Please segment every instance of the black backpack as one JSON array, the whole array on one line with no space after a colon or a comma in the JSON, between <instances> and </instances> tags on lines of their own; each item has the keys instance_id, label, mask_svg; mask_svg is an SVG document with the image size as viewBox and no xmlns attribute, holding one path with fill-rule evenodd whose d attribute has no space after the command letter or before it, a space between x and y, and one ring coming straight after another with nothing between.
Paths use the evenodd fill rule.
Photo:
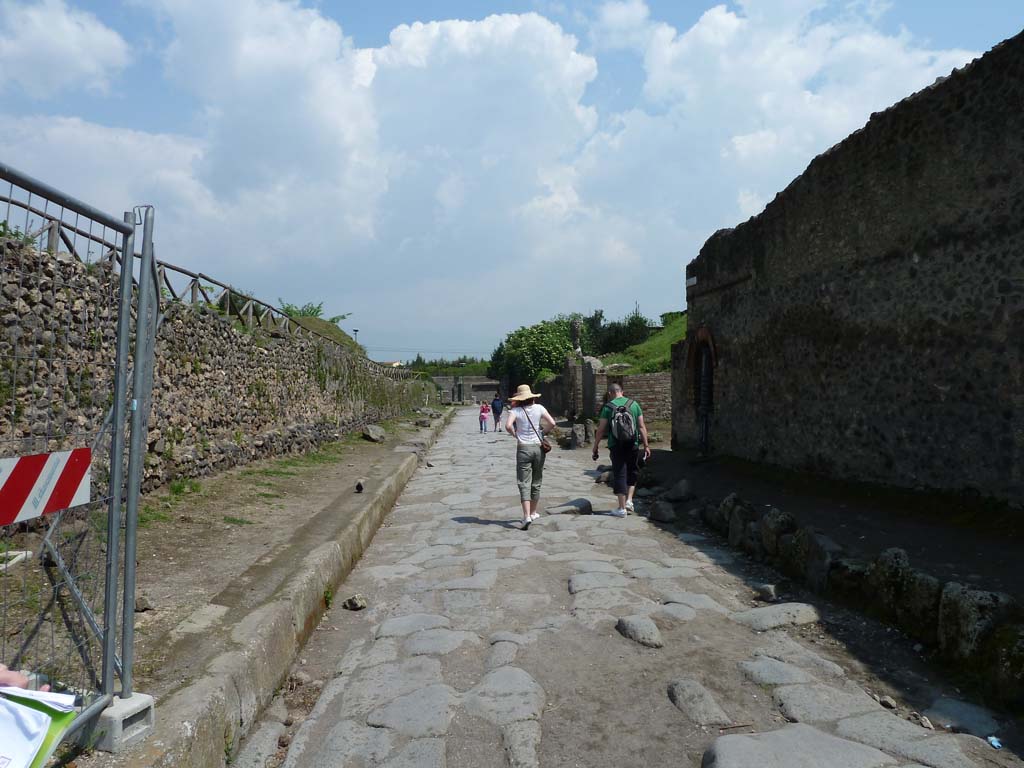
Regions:
<instances>
[{"instance_id":1,"label":"black backpack","mask_svg":"<svg viewBox=\"0 0 1024 768\"><path fill-rule=\"evenodd\" d=\"M625 404L617 406L610 401L609 405L612 409L613 413L610 423L610 431L616 442L631 443L636 441L637 433L637 424L630 408L635 401L629 398Z\"/></svg>"}]
</instances>

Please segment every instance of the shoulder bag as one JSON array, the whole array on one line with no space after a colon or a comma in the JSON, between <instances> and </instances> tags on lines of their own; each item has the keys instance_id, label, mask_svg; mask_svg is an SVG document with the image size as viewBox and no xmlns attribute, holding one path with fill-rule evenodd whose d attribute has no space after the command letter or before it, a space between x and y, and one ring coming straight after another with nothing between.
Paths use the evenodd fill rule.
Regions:
<instances>
[{"instance_id":1,"label":"shoulder bag","mask_svg":"<svg viewBox=\"0 0 1024 768\"><path fill-rule=\"evenodd\" d=\"M526 408L522 408L522 409L531 427L540 439L540 444L542 452L545 454L552 450L552 446L549 440L537 430L536 426L533 423Z\"/></svg>"}]
</instances>

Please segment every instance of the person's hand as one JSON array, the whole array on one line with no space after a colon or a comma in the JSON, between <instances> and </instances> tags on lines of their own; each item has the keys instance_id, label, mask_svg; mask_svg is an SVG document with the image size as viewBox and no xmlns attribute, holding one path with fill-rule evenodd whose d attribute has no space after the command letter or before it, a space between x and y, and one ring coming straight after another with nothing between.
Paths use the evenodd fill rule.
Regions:
<instances>
[{"instance_id":1,"label":"person's hand","mask_svg":"<svg viewBox=\"0 0 1024 768\"><path fill-rule=\"evenodd\" d=\"M594 461L598 460L599 454L598 450L599 449L595 448L592 453L592 458Z\"/></svg>"},{"instance_id":2,"label":"person's hand","mask_svg":"<svg viewBox=\"0 0 1024 768\"><path fill-rule=\"evenodd\" d=\"M651 459L651 451L649 447L650 446L644 446L644 458L645 462Z\"/></svg>"},{"instance_id":3,"label":"person's hand","mask_svg":"<svg viewBox=\"0 0 1024 768\"><path fill-rule=\"evenodd\" d=\"M9 669L4 665L0 663L0 686L7 686L27 689L29 685L29 678L19 672ZM38 689L47 693L50 689L50 685L45 685Z\"/></svg>"}]
</instances>

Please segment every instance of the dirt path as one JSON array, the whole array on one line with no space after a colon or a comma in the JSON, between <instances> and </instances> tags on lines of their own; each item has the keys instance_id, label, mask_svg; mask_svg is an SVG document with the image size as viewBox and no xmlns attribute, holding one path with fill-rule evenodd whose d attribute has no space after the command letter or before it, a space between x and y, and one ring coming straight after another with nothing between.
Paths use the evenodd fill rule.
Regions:
<instances>
[{"instance_id":1,"label":"dirt path","mask_svg":"<svg viewBox=\"0 0 1024 768\"><path fill-rule=\"evenodd\" d=\"M842 649L810 604L757 605L731 556L698 535L666 531L639 517L608 517L610 495L586 474L592 467L584 451L551 453L546 466L542 509L575 498L589 498L597 515L548 514L524 533L511 522L518 517L511 437L477 433L474 413L461 413L429 455L432 467L421 468L337 597L362 592L371 607L355 614L335 605L314 635L292 677L291 713L278 701L238 763L261 765L258 744L292 743L287 755L278 754L288 768L331 766L431 767L704 765L718 768L915 765L943 768L1023 765L1008 749L998 753L978 738L926 730L894 701L894 713L870 695L891 690ZM298 710L297 692L323 689L308 718Z\"/></svg>"}]
</instances>

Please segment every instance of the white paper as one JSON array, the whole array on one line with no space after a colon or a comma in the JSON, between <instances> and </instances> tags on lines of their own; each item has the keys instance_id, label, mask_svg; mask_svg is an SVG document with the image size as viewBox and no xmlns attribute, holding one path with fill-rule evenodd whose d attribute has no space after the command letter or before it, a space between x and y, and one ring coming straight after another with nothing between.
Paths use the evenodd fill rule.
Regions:
<instances>
[{"instance_id":1,"label":"white paper","mask_svg":"<svg viewBox=\"0 0 1024 768\"><path fill-rule=\"evenodd\" d=\"M40 748L47 734L51 719L45 714L0 696L0 768L29 768Z\"/></svg>"},{"instance_id":2,"label":"white paper","mask_svg":"<svg viewBox=\"0 0 1024 768\"><path fill-rule=\"evenodd\" d=\"M8 695L36 701L46 705L50 708L62 712L69 712L74 709L75 695L24 689L15 687L0 686L0 695Z\"/></svg>"}]
</instances>

